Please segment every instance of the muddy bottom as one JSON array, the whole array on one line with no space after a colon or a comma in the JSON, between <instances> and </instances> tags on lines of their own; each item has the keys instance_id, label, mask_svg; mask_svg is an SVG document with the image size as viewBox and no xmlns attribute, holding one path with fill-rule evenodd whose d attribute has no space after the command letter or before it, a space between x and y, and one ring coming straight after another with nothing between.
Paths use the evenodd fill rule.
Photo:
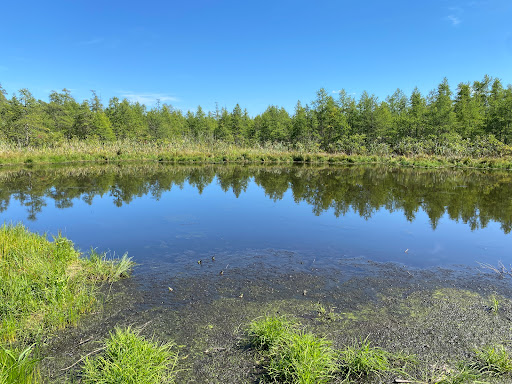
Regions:
<instances>
[{"instance_id":1,"label":"muddy bottom","mask_svg":"<svg viewBox=\"0 0 512 384\"><path fill-rule=\"evenodd\" d=\"M245 328L251 320L264 315L287 315L295 317L307 330L332 340L334 348L340 348L357 340L368 338L373 344L394 352L401 351L418 356L419 364L411 374L417 379L427 381L433 371L471 357L474 348L498 343L508 345L512 323L512 283L489 271L480 271L475 268L415 270L392 264L381 264L360 260L344 260L332 268L288 271L266 267L257 263L240 268L222 268L222 260L209 261L189 268L201 268L198 273L185 276L173 274L166 269L140 274L111 287L105 287L108 298L102 310L83 319L78 327L65 330L51 337L43 350L42 372L48 383L79 382L81 363L66 369L85 355L101 347L102 341L115 326L142 327L142 334L163 342L174 341L180 350L181 361L178 383L258 383L263 374L258 355L244 343ZM392 382L395 376L369 378L364 382ZM493 310L493 297L499 304L498 311Z\"/></svg>"}]
</instances>

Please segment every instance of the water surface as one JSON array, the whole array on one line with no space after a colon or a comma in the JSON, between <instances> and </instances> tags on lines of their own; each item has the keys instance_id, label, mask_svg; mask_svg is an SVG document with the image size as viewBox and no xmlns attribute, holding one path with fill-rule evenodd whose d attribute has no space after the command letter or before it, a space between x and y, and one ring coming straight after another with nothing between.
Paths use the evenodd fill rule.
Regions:
<instances>
[{"instance_id":1,"label":"water surface","mask_svg":"<svg viewBox=\"0 0 512 384\"><path fill-rule=\"evenodd\" d=\"M222 259L223 268L243 267L258 261L264 265L282 269L306 270L335 266L342 260L351 259L398 263L405 266L426 268L462 265L476 267L478 262L495 264L499 261L511 264L512 178L510 173L447 169L435 170L371 166L341 167L223 165L219 166L181 166L161 164L125 164L62 167L0 168L0 218L5 222L22 222L32 230L52 234L62 233L85 252L92 247L119 255L126 252L141 264L138 273L157 268L170 268L181 273L196 273L198 260Z\"/></svg>"}]
</instances>

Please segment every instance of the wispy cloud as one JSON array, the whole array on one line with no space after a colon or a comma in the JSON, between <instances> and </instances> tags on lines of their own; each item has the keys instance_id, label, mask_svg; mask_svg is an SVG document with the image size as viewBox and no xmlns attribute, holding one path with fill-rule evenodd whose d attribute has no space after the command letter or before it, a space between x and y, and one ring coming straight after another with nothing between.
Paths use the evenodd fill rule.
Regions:
<instances>
[{"instance_id":1,"label":"wispy cloud","mask_svg":"<svg viewBox=\"0 0 512 384\"><path fill-rule=\"evenodd\" d=\"M95 38L93 39L79 42L78 45L84 46L89 45L95 45L103 43L106 40L103 38Z\"/></svg>"},{"instance_id":2,"label":"wispy cloud","mask_svg":"<svg viewBox=\"0 0 512 384\"><path fill-rule=\"evenodd\" d=\"M342 89L338 90L333 90L332 93L335 94L339 94L342 90ZM349 95L356 95L356 93L354 92L350 93L346 93Z\"/></svg>"},{"instance_id":3,"label":"wispy cloud","mask_svg":"<svg viewBox=\"0 0 512 384\"><path fill-rule=\"evenodd\" d=\"M164 94L156 93L147 93L125 92L120 92L122 98L125 98L132 102L136 102L147 105L151 105L155 104L158 100L162 103L173 102L177 102L180 100L176 97Z\"/></svg>"},{"instance_id":4,"label":"wispy cloud","mask_svg":"<svg viewBox=\"0 0 512 384\"><path fill-rule=\"evenodd\" d=\"M459 25L462 21L460 18L454 15L449 15L448 17L447 15L447 20L451 22L453 26L455 26Z\"/></svg>"}]
</instances>

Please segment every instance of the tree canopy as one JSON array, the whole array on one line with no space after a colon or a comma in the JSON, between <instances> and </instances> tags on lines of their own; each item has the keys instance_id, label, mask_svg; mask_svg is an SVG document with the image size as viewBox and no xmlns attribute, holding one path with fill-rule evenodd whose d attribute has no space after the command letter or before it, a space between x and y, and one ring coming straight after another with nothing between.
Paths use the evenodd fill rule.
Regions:
<instances>
[{"instance_id":1,"label":"tree canopy","mask_svg":"<svg viewBox=\"0 0 512 384\"><path fill-rule=\"evenodd\" d=\"M0 140L14 143L21 147L61 142L69 139L111 141L119 139L147 140L171 140L185 137L201 141L221 141L242 145L253 145L277 142L300 147L316 148L327 151L346 151L347 143L358 143L362 146L383 144L394 145L404 139L424 140L448 136L468 140L475 140L491 136L505 144L512 143L512 85L504 87L500 79L494 79L486 75L481 81L461 83L452 91L446 78L425 97L416 87L409 97L400 88L383 100L365 90L357 100L342 89L336 97L321 88L310 105L297 102L293 115L280 106L272 105L253 118L237 103L231 112L225 108L206 113L200 105L196 111L183 112L170 105L158 103L156 107L149 109L140 103L114 97L105 105L94 90L90 100L76 101L67 89L51 92L48 101L36 100L28 89L21 89L9 98L0 85Z\"/></svg>"}]
</instances>

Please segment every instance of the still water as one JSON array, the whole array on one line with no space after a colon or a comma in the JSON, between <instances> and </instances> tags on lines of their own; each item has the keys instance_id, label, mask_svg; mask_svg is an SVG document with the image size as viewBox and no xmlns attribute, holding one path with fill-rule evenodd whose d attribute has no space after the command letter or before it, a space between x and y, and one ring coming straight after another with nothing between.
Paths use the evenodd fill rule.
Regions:
<instances>
[{"instance_id":1,"label":"still water","mask_svg":"<svg viewBox=\"0 0 512 384\"><path fill-rule=\"evenodd\" d=\"M412 268L468 266L477 267L479 262L496 265L500 260L506 265L512 263L512 174L471 170L435 170L376 167L247 166L233 165L195 167L158 164L125 164L121 165L89 165L68 167L0 168L0 222L22 222L31 230L52 235L60 232L84 252L92 248L121 255L127 252L141 265L138 274L160 265L192 271L191 265L220 255L227 267L245 266L257 260L275 268L288 268L291 258L295 269L325 268L347 259L397 263Z\"/></svg>"}]
</instances>

